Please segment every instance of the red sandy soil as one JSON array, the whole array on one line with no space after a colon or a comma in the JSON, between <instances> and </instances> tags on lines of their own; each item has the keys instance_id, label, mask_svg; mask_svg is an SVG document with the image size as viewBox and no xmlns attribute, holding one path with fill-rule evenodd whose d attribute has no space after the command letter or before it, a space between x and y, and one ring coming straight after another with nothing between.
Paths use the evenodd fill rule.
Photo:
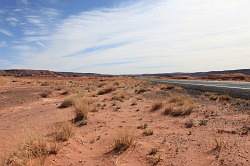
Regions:
<instances>
[{"instance_id":1,"label":"red sandy soil","mask_svg":"<svg viewBox=\"0 0 250 166\"><path fill-rule=\"evenodd\" d=\"M90 166L151 166L155 165L166 166L217 166L221 165L230 166L250 166L250 102L248 101L207 93L188 92L178 87L172 87L168 85L154 84L126 77L103 78L99 77L89 78L85 77L79 78L28 78L0 77L0 156L6 157L8 153L12 153L25 139L28 134L36 132L40 134L44 137L48 137L51 127L59 122L70 121L73 117L74 107L62 109L57 108L60 103L69 96L79 93L92 100L96 111L89 112L88 116L87 125L80 127L74 126L74 136L67 141L62 143L58 143L60 148L56 155L51 155L47 157L44 165L67 166L79 166L83 165ZM163 115L164 107L168 106L166 102L174 96L184 96L183 100L188 99L193 100L195 106L190 115L174 117L169 115ZM115 138L127 133L134 137L134 143L127 150L122 153L118 154L111 153ZM152 105L158 102L164 102L164 106L158 110L154 111L150 111ZM107 87L114 87L113 91L103 95L98 95L98 91ZM152 130L154 134L147 136L143 135L144 130ZM192 121L193 126L189 128L185 125L188 121ZM147 129L141 129L137 127L147 124ZM47 97L41 97L41 93L48 93ZM152 149L156 149L156 153L148 154ZM68 90L69 94L63 94L61 93Z\"/></svg>"}]
</instances>

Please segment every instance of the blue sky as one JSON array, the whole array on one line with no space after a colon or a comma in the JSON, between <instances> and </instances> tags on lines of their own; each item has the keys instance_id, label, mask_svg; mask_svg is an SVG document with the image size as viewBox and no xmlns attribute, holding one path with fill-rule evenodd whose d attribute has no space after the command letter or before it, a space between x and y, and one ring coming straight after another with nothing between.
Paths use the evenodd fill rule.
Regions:
<instances>
[{"instance_id":1,"label":"blue sky","mask_svg":"<svg viewBox=\"0 0 250 166\"><path fill-rule=\"evenodd\" d=\"M16 68L46 69L60 71L91 72L116 74L139 73L182 72L187 72L244 68L250 68L250 23L249 18L250 12L248 8L250 4L249 0L153 0L0 0L0 69Z\"/></svg>"}]
</instances>

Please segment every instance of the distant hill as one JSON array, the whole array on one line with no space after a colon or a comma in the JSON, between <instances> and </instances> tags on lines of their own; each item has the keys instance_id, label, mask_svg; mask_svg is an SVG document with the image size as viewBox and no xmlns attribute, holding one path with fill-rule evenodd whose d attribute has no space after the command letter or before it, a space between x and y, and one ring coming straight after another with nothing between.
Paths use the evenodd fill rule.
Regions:
<instances>
[{"instance_id":1,"label":"distant hill","mask_svg":"<svg viewBox=\"0 0 250 166\"><path fill-rule=\"evenodd\" d=\"M228 74L239 74L250 75L250 69L240 69L238 70L233 70L217 71L202 72L186 73L182 72L176 73L164 73L148 74L143 74L140 76L165 76L169 77L176 76L192 76L199 77L211 75Z\"/></svg>"},{"instance_id":2,"label":"distant hill","mask_svg":"<svg viewBox=\"0 0 250 166\"><path fill-rule=\"evenodd\" d=\"M219 80L235 80L250 81L250 69L241 69L239 70L235 70L215 71L205 72L185 73L167 73L151 74L131 75L123 75L126 76L139 76L146 77L150 76L159 77L166 77L176 79L198 79ZM113 76L111 75L105 75L94 73L85 73L65 72L57 72L46 70L40 70L20 69L12 69L10 70L0 70L0 76L8 76L25 77L29 76L48 77L73 77L90 76L88 77L95 76Z\"/></svg>"},{"instance_id":3,"label":"distant hill","mask_svg":"<svg viewBox=\"0 0 250 166\"><path fill-rule=\"evenodd\" d=\"M234 70L216 71L203 72L187 73L168 73L150 74L144 74L140 76L145 76L164 77L176 79L195 79L214 80L231 80L246 81L250 81L250 69L240 69L238 70Z\"/></svg>"},{"instance_id":4,"label":"distant hill","mask_svg":"<svg viewBox=\"0 0 250 166\"><path fill-rule=\"evenodd\" d=\"M57 72L46 70L39 70L21 69L12 69L10 70L0 70L0 75L3 76L8 76L25 77L33 76L46 77L73 77L90 76L100 76L100 74L92 73L83 73L65 72ZM106 74L105 76L107 76Z\"/></svg>"}]
</instances>

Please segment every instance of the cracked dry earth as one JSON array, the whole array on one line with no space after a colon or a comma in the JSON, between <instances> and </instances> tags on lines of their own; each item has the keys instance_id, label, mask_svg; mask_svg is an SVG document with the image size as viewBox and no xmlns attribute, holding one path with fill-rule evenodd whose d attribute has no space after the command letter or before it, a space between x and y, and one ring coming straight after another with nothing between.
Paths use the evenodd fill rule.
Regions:
<instances>
[{"instance_id":1,"label":"cracked dry earth","mask_svg":"<svg viewBox=\"0 0 250 166\"><path fill-rule=\"evenodd\" d=\"M58 151L54 154L48 155L41 165L56 166L127 166L218 166L222 165L229 166L250 166L250 116L249 101L241 100L209 93L189 92L181 88L163 84L154 84L144 81L126 77L116 77L106 78L102 77L62 78L43 78L33 77L25 78L3 77L0 81L0 155L4 158L16 150L29 133L40 133L45 139L49 135L51 127L57 123L69 121L74 117L74 106L63 109L58 108L62 101L72 95L80 94L86 98L91 99L91 107L95 109L88 113L87 125L80 127L73 125L74 135L66 141L58 143ZM120 153L112 153L115 138L127 134L133 137L133 143L125 150ZM174 107L180 107L179 111L184 111L188 106L189 113L171 114L167 110ZM108 87L113 87L109 92L102 94L97 92ZM32 162L26 165L37 165ZM40 95L47 92L47 95ZM189 106L192 100L192 107Z\"/></svg>"}]
</instances>

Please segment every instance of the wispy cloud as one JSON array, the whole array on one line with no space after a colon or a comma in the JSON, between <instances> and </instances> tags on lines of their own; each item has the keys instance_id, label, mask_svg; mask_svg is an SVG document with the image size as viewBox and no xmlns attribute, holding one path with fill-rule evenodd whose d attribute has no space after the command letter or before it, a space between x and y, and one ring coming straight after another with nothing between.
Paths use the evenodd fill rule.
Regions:
<instances>
[{"instance_id":1,"label":"wispy cloud","mask_svg":"<svg viewBox=\"0 0 250 166\"><path fill-rule=\"evenodd\" d=\"M122 42L109 44L99 45L92 47L86 48L83 50L69 55L63 56L65 57L69 57L78 56L94 53L107 50L116 48L121 47L125 45L133 43L133 41L126 41Z\"/></svg>"},{"instance_id":2,"label":"wispy cloud","mask_svg":"<svg viewBox=\"0 0 250 166\"><path fill-rule=\"evenodd\" d=\"M11 26L16 26L19 21L17 18L13 17L7 17L6 20Z\"/></svg>"},{"instance_id":3,"label":"wispy cloud","mask_svg":"<svg viewBox=\"0 0 250 166\"><path fill-rule=\"evenodd\" d=\"M12 37L13 35L10 31L3 29L0 28L0 34L1 32L4 36L5 35L9 37Z\"/></svg>"},{"instance_id":4,"label":"wispy cloud","mask_svg":"<svg viewBox=\"0 0 250 166\"><path fill-rule=\"evenodd\" d=\"M210 70L219 70L229 68L245 68L249 67L250 56L249 55L250 46L249 42L250 36L250 25L249 18L250 12L248 8L250 1L242 0L233 1L223 0L218 1L214 0L210 1L190 0L142 0L135 3L125 4L112 8L105 8L93 10L72 15L62 20L58 19L59 11L51 9L41 14L31 13L26 16L27 20L31 25L25 27L25 35L20 42L25 42L28 46L35 43L32 50L28 49L23 49L20 53L24 60L16 67L58 70L68 70L82 72L117 73L151 73L185 71L188 72ZM34 49L34 47L39 47L39 49Z\"/></svg>"}]
</instances>

